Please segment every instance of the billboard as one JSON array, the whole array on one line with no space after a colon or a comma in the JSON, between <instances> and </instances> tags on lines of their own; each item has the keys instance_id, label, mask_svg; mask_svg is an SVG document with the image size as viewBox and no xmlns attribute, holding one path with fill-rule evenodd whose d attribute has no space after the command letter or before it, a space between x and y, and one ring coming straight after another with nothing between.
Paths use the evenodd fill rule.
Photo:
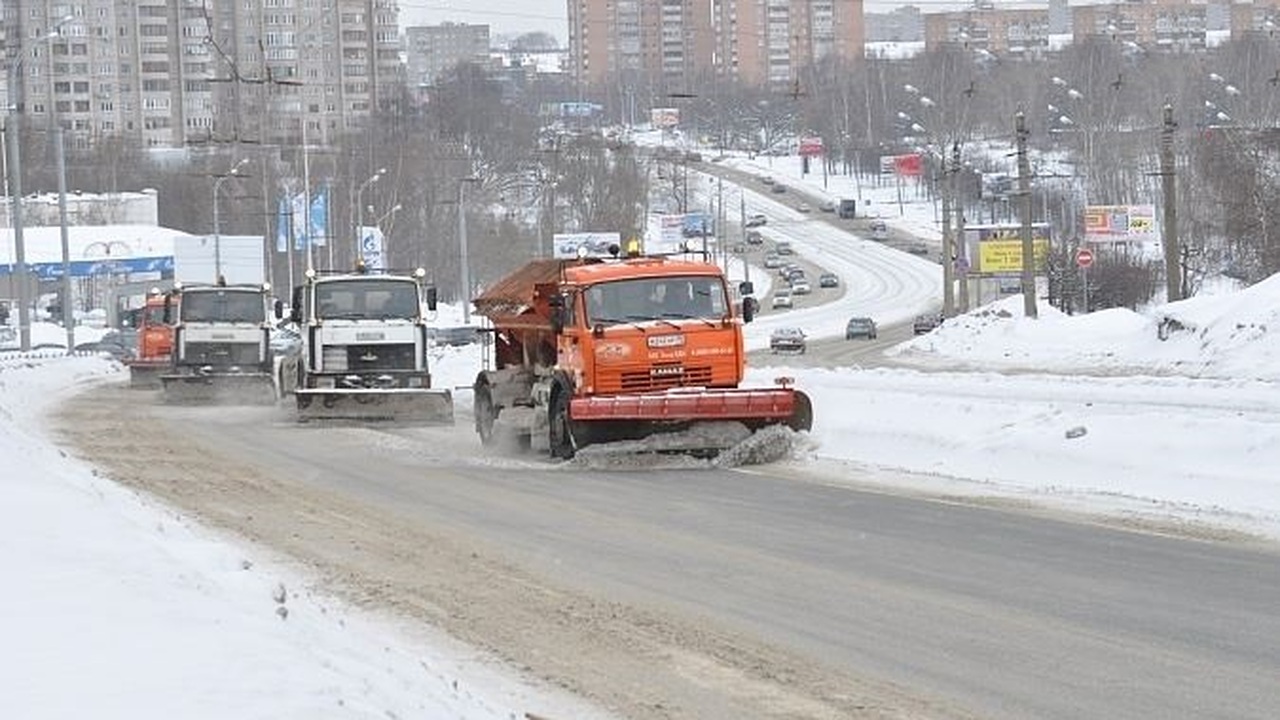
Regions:
<instances>
[{"instance_id":1,"label":"billboard","mask_svg":"<svg viewBox=\"0 0 1280 720\"><path fill-rule=\"evenodd\" d=\"M366 268L370 271L381 271L386 269L387 264L385 254L385 238L380 228L373 226L361 226L360 231L360 258Z\"/></svg>"},{"instance_id":2,"label":"billboard","mask_svg":"<svg viewBox=\"0 0 1280 720\"><path fill-rule=\"evenodd\" d=\"M921 153L911 153L899 155L888 155L880 157L880 166L881 174L895 174L901 176L917 177L923 174L923 159Z\"/></svg>"},{"instance_id":3,"label":"billboard","mask_svg":"<svg viewBox=\"0 0 1280 720\"><path fill-rule=\"evenodd\" d=\"M998 224L994 225L970 225L965 227L965 245L970 264L969 274L999 276L1017 275L1021 273L1023 260L1021 234L1021 224ZM1047 223L1034 223L1032 227L1035 273L1043 275L1050 247L1051 229Z\"/></svg>"},{"instance_id":4,"label":"billboard","mask_svg":"<svg viewBox=\"0 0 1280 720\"><path fill-rule=\"evenodd\" d=\"M1099 206L1086 206L1084 213L1085 243L1137 242L1149 242L1157 240L1154 205L1101 205Z\"/></svg>"},{"instance_id":5,"label":"billboard","mask_svg":"<svg viewBox=\"0 0 1280 720\"><path fill-rule=\"evenodd\" d=\"M621 249L620 233L596 232L585 232L583 233L558 233L553 235L553 257L558 258L578 258L580 247L585 257L612 257L611 247Z\"/></svg>"},{"instance_id":6,"label":"billboard","mask_svg":"<svg viewBox=\"0 0 1280 720\"><path fill-rule=\"evenodd\" d=\"M679 108L653 108L651 111L651 124L654 128L667 129L673 128L679 125L680 117L680 112Z\"/></svg>"},{"instance_id":7,"label":"billboard","mask_svg":"<svg viewBox=\"0 0 1280 720\"><path fill-rule=\"evenodd\" d=\"M805 137L800 139L799 144L799 154L803 157L808 157L821 156L824 150L822 137Z\"/></svg>"}]
</instances>

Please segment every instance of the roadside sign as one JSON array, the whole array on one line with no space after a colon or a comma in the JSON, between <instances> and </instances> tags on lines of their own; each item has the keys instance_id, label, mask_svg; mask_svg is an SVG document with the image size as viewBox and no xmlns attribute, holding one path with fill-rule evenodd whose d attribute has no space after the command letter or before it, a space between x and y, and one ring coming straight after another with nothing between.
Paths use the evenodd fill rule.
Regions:
<instances>
[{"instance_id":1,"label":"roadside sign","mask_svg":"<svg viewBox=\"0 0 1280 720\"><path fill-rule=\"evenodd\" d=\"M1078 266L1083 269L1089 268L1092 264L1094 260L1094 255L1091 249L1085 248L1079 248L1076 253L1075 259Z\"/></svg>"}]
</instances>

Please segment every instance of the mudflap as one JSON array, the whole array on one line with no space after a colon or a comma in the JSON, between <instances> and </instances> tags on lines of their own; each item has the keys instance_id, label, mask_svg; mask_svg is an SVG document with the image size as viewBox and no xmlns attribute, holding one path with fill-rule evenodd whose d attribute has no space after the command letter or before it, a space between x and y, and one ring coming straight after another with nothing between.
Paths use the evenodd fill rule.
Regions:
<instances>
[{"instance_id":1,"label":"mudflap","mask_svg":"<svg viewBox=\"0 0 1280 720\"><path fill-rule=\"evenodd\" d=\"M166 403L188 405L270 405L276 402L277 392L274 380L269 374L247 374L234 374L162 375L159 380L163 388L163 396Z\"/></svg>"},{"instance_id":2,"label":"mudflap","mask_svg":"<svg viewBox=\"0 0 1280 720\"><path fill-rule=\"evenodd\" d=\"M325 421L334 422L388 422L400 425L452 425L454 421L454 410L451 391L442 389L384 389L313 388L295 390L299 422Z\"/></svg>"}]
</instances>

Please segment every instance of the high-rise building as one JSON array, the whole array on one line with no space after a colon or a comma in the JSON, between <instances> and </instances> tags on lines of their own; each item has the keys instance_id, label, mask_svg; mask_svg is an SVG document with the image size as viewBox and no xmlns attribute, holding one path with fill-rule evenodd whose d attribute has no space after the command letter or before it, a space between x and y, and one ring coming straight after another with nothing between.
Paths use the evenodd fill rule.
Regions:
<instances>
[{"instance_id":1,"label":"high-rise building","mask_svg":"<svg viewBox=\"0 0 1280 720\"><path fill-rule=\"evenodd\" d=\"M569 0L570 52L573 78L582 85L597 86L632 73L677 86L702 76L719 75L750 83L786 83L795 80L802 70L829 57L861 59L865 46L861 0Z\"/></svg>"},{"instance_id":2,"label":"high-rise building","mask_svg":"<svg viewBox=\"0 0 1280 720\"><path fill-rule=\"evenodd\" d=\"M405 37L406 61L406 80L410 87L431 86L445 73L463 62L487 65L490 49L490 33L488 25L476 25L446 23L436 26L418 26L406 28Z\"/></svg>"},{"instance_id":3,"label":"high-rise building","mask_svg":"<svg viewBox=\"0 0 1280 720\"><path fill-rule=\"evenodd\" d=\"M193 143L243 141L273 143L297 140L303 133L303 116L314 143L360 125L373 111L397 101L400 76L398 6L394 0L241 0L211 3L204 0L5 0L0 7L0 42L7 72L0 79L6 108L15 103L27 121L38 126L60 121L73 145L84 148L104 138L118 137L147 146L175 147Z\"/></svg>"}]
</instances>

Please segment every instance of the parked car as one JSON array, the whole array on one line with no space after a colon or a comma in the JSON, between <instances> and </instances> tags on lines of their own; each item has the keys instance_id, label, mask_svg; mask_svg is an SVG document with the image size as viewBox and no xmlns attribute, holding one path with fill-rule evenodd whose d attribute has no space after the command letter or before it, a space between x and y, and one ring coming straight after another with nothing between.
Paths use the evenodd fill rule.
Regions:
<instances>
[{"instance_id":1,"label":"parked car","mask_svg":"<svg viewBox=\"0 0 1280 720\"><path fill-rule=\"evenodd\" d=\"M757 213L752 215L747 218L745 225L748 228L763 226L767 224L767 218L765 215Z\"/></svg>"},{"instance_id":2,"label":"parked car","mask_svg":"<svg viewBox=\"0 0 1280 720\"><path fill-rule=\"evenodd\" d=\"M772 299L772 308L776 309L793 307L793 299L790 289L786 288L782 288L774 291Z\"/></svg>"},{"instance_id":3,"label":"parked car","mask_svg":"<svg viewBox=\"0 0 1280 720\"><path fill-rule=\"evenodd\" d=\"M806 350L806 337L801 329L793 327L782 327L772 332L770 339L770 348L772 353L793 353L804 354Z\"/></svg>"},{"instance_id":4,"label":"parked car","mask_svg":"<svg viewBox=\"0 0 1280 720\"><path fill-rule=\"evenodd\" d=\"M819 276L819 287L824 288L834 288L839 286L839 277L833 273L824 273Z\"/></svg>"},{"instance_id":5,"label":"parked car","mask_svg":"<svg viewBox=\"0 0 1280 720\"><path fill-rule=\"evenodd\" d=\"M916 317L913 323L913 331L915 335L925 334L937 328L941 323L942 319L940 314L924 314Z\"/></svg>"},{"instance_id":6,"label":"parked car","mask_svg":"<svg viewBox=\"0 0 1280 720\"><path fill-rule=\"evenodd\" d=\"M819 205L819 209L821 212L834 213L837 208L837 203L833 200L828 200L823 202Z\"/></svg>"},{"instance_id":7,"label":"parked car","mask_svg":"<svg viewBox=\"0 0 1280 720\"><path fill-rule=\"evenodd\" d=\"M447 327L438 329L435 336L436 345L444 345L458 347L478 342L479 338L477 326L467 326Z\"/></svg>"},{"instance_id":8,"label":"parked car","mask_svg":"<svg viewBox=\"0 0 1280 720\"><path fill-rule=\"evenodd\" d=\"M852 317L847 323L845 336L846 340L862 337L871 340L877 339L877 330L875 322L870 317Z\"/></svg>"},{"instance_id":9,"label":"parked car","mask_svg":"<svg viewBox=\"0 0 1280 720\"><path fill-rule=\"evenodd\" d=\"M792 280L790 285L791 291L794 295L805 295L811 293L811 286L808 281L802 276Z\"/></svg>"},{"instance_id":10,"label":"parked car","mask_svg":"<svg viewBox=\"0 0 1280 720\"><path fill-rule=\"evenodd\" d=\"M746 233L745 239L746 243L753 245L759 245L763 244L763 235L758 231L751 230Z\"/></svg>"},{"instance_id":11,"label":"parked car","mask_svg":"<svg viewBox=\"0 0 1280 720\"><path fill-rule=\"evenodd\" d=\"M794 250L790 242L786 241L780 241L775 244L775 251L780 255L794 255Z\"/></svg>"},{"instance_id":12,"label":"parked car","mask_svg":"<svg viewBox=\"0 0 1280 720\"><path fill-rule=\"evenodd\" d=\"M780 256L774 252L769 252L764 259L764 267L768 269L776 269L781 268L782 264L783 264Z\"/></svg>"},{"instance_id":13,"label":"parked car","mask_svg":"<svg viewBox=\"0 0 1280 720\"><path fill-rule=\"evenodd\" d=\"M881 220L873 220L869 226L870 236L872 240L883 242L889 240L888 228L886 223Z\"/></svg>"}]
</instances>

